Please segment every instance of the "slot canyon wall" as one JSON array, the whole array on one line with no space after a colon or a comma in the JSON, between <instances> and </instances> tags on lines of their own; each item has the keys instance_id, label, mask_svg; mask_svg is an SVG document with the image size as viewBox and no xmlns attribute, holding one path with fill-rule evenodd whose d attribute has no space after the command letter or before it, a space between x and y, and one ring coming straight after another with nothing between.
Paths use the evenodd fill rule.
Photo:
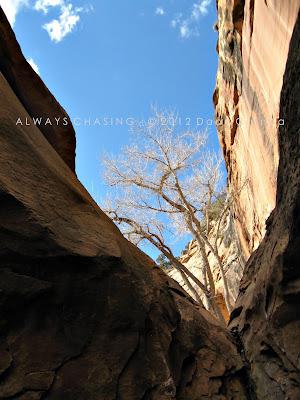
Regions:
<instances>
[{"instance_id":1,"label":"slot canyon wall","mask_svg":"<svg viewBox=\"0 0 300 400\"><path fill-rule=\"evenodd\" d=\"M290 42L299 10L299 0L270 0L266 1L217 0L218 16L217 28L219 33L217 49L219 56L219 64L214 99L218 132L227 167L230 188L237 196L238 200L232 212L235 229L222 230L223 242L220 255L225 262L225 271L228 281L232 304L236 299L245 262L263 239L266 229L266 221L275 206L277 182L277 172L279 159L278 140L278 125L285 123L286 116L280 114L280 97ZM192 242L187 252L182 258L183 263L199 277L201 260ZM209 254L216 284L218 300L225 310L223 295L224 289L217 265L213 257ZM167 272L189 292L177 270ZM240 239L236 241L236 233Z\"/></svg>"},{"instance_id":2,"label":"slot canyon wall","mask_svg":"<svg viewBox=\"0 0 300 400\"><path fill-rule=\"evenodd\" d=\"M300 251L300 193L299 189L300 169L300 51L299 0L218 0L218 25L219 33L218 50L220 58L214 102L216 107L216 118L222 120L218 131L226 162L230 186L237 194L244 184L234 211L235 222L245 256L252 254L246 265L229 327L240 338L248 364L257 399L300 399L299 361L300 341L299 305L300 301L299 259ZM234 122L239 118L239 124Z\"/></svg>"},{"instance_id":3,"label":"slot canyon wall","mask_svg":"<svg viewBox=\"0 0 300 400\"><path fill-rule=\"evenodd\" d=\"M275 206L277 170L279 157L278 150L278 126L286 116L279 117L280 96L290 41L299 11L299 0L217 0L219 39L218 43L219 65L214 99L219 136L227 166L230 187L236 193L240 193L234 212L235 220L244 254L246 258L256 249L264 236L266 220Z\"/></svg>"},{"instance_id":4,"label":"slot canyon wall","mask_svg":"<svg viewBox=\"0 0 300 400\"><path fill-rule=\"evenodd\" d=\"M278 148L279 161L276 204L275 198L276 164L266 158L260 182L272 183L274 210L268 220L266 234L246 265L235 309L231 316L230 327L233 333L219 326L218 322L201 306L197 306L178 284L161 271L147 256L127 241L94 202L74 174L75 144L73 127L47 132L34 126L16 125L16 119L42 115L66 114L27 64L4 14L0 8L0 302L0 399L13 400L218 400L296 400L300 397L299 358L299 279L300 159L299 155L300 87L300 24L292 10L297 2L286 2L292 6L288 14L295 21L290 26L285 58L282 62L281 87L278 96L278 115L285 116L286 122L273 136L274 147ZM231 182L241 178L246 162L253 163L251 151L265 152L260 148L259 131L255 131L257 135L257 146L236 147L236 139L224 149ZM245 15L239 1L219 1L219 33L225 17L236 40L242 31L241 15ZM249 221L237 208L241 235L247 232L243 247L250 253L257 243ZM224 81L218 72L217 114L222 101L222 89L235 96L230 82ZM256 0L255 4L273 4L273 10L282 10L281 2ZM249 197L250 214L258 213L254 199ZM226 58L234 66L239 49ZM243 85L239 82L240 97L236 104L242 103ZM225 143L230 131L219 132ZM243 165L233 160L238 156L245 159ZM236 24L235 28L229 25L234 13ZM25 87L24 77L35 90ZM263 226L265 216L258 222Z\"/></svg>"},{"instance_id":5,"label":"slot canyon wall","mask_svg":"<svg viewBox=\"0 0 300 400\"><path fill-rule=\"evenodd\" d=\"M171 399L194 400L201 398L247 400L245 384L247 380L246 370L234 339L203 307L195 305L191 298L144 254L126 240L108 217L100 210L65 162L74 158L67 143L73 143L73 128L57 133L55 142L36 126L16 125L17 118L26 119L38 112L63 115L64 112L43 85L39 77L29 69L4 14L0 8L0 275L0 400L164 400ZM17 80L28 71L29 85L37 90L26 90L20 94L25 83Z\"/></svg>"},{"instance_id":6,"label":"slot canyon wall","mask_svg":"<svg viewBox=\"0 0 300 400\"><path fill-rule=\"evenodd\" d=\"M75 174L75 132L71 123L69 117L65 111L50 92L36 72L31 67L22 54L20 47L12 30L8 28L3 12L1 12L0 37L1 44L0 47L0 70L3 76L14 92L28 114L29 118L42 118L43 120L50 118L53 122L55 117L64 119L68 122L67 126L61 123L57 126L50 124L43 124L39 127L41 132Z\"/></svg>"},{"instance_id":7,"label":"slot canyon wall","mask_svg":"<svg viewBox=\"0 0 300 400\"><path fill-rule=\"evenodd\" d=\"M300 399L300 378L299 374L300 360L300 276L299 267L300 245L300 97L300 83L299 79L300 65L300 20L298 16L290 46L283 82L280 105L280 117L285 118L287 123L279 129L278 141L280 153L277 186L276 206L267 222L266 235L257 250L250 258L244 272L235 309L232 313L230 327L237 332L244 346L245 354L250 366L252 378L256 388L256 395L258 399Z\"/></svg>"}]
</instances>

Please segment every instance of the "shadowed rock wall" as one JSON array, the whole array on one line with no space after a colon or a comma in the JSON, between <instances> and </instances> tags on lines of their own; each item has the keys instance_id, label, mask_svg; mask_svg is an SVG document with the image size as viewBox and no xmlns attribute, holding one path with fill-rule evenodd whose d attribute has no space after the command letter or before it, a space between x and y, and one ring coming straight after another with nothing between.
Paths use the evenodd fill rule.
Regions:
<instances>
[{"instance_id":1,"label":"shadowed rock wall","mask_svg":"<svg viewBox=\"0 0 300 400\"><path fill-rule=\"evenodd\" d=\"M42 118L42 123L40 126L40 130L49 142L71 169L75 173L75 149L76 143L74 130L69 118L65 111L56 100L44 84L40 78L25 59L22 53L19 45L13 32L1 7L0 8L0 71L3 75L26 110L28 114L28 119L37 118ZM54 118L60 118L58 126ZM45 122L47 118L50 118L51 124ZM16 115L16 123L20 116ZM24 119L21 123L25 124Z\"/></svg>"}]
</instances>

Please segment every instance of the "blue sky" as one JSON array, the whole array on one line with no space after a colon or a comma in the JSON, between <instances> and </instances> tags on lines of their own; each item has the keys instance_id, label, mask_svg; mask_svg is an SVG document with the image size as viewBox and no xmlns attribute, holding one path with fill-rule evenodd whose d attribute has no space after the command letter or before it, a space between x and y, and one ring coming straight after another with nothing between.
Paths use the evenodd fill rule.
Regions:
<instances>
[{"instance_id":1,"label":"blue sky","mask_svg":"<svg viewBox=\"0 0 300 400\"><path fill-rule=\"evenodd\" d=\"M190 118L193 123L197 117L208 119L213 118L214 112L212 98L215 82L217 63L216 44L217 36L213 29L216 18L215 0L205 0L100 0L96 1L74 0L0 0L11 22L25 57L36 65L43 80L72 118L80 118L76 127L77 143L76 166L78 177L96 199L100 201L105 189L101 181L100 155L103 151L116 152L129 140L128 126L84 126L83 120L89 118L93 121L97 118L102 121L104 117L119 118L148 118L151 104L176 109L182 118ZM215 147L219 147L215 128L211 127L210 142Z\"/></svg>"}]
</instances>

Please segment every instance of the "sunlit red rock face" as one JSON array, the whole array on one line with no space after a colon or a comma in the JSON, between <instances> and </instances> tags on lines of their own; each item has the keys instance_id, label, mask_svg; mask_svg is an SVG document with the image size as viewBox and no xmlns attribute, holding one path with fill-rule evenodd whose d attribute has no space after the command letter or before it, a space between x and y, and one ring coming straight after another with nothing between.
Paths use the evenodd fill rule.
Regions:
<instances>
[{"instance_id":1,"label":"sunlit red rock face","mask_svg":"<svg viewBox=\"0 0 300 400\"><path fill-rule=\"evenodd\" d=\"M278 135L279 151L279 160L276 205L267 222L266 234L258 248L251 256L247 263L241 283L240 290L235 309L232 314L230 327L236 330L244 346L246 358L249 364L252 379L256 388L256 398L260 400L270 399L275 400L300 399L300 340L299 336L300 328L300 272L299 268L300 250L300 84L299 76L300 70L300 16L297 22L292 38L282 88L280 104L280 116L285 116L286 124L280 127Z\"/></svg>"},{"instance_id":2,"label":"sunlit red rock face","mask_svg":"<svg viewBox=\"0 0 300 400\"><path fill-rule=\"evenodd\" d=\"M219 37L218 47L220 60L217 78L217 84L214 99L219 126L218 130L226 161L230 185L237 192L241 191L235 210L236 223L244 253L247 258L261 241L265 233L265 222L275 205L278 161L278 133L280 96L290 41L300 5L300 0L217 0Z\"/></svg>"}]
</instances>

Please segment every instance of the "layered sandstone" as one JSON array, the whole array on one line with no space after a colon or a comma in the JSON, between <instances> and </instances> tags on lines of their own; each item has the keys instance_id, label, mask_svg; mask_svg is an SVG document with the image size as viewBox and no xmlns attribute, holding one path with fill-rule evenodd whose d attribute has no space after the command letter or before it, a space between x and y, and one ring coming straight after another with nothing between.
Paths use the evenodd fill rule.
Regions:
<instances>
[{"instance_id":1,"label":"layered sandstone","mask_svg":"<svg viewBox=\"0 0 300 400\"><path fill-rule=\"evenodd\" d=\"M300 273L299 269L300 247L300 82L299 78L300 68L300 18L298 18L292 38L283 81L280 106L280 116L286 120L285 126L280 126L278 139L280 159L278 173L276 206L268 220L266 235L257 250L250 258L244 273L235 309L232 314L230 327L238 334L244 347L258 399L295 400L300 398L300 310L299 306L300 298Z\"/></svg>"},{"instance_id":2,"label":"layered sandstone","mask_svg":"<svg viewBox=\"0 0 300 400\"><path fill-rule=\"evenodd\" d=\"M219 1L219 51L220 59L215 96L216 116L222 120L218 130L226 161L231 188L237 191L245 184L235 208L235 220L245 255L249 255L257 248L247 263L241 283L235 309L232 313L230 327L240 341L249 370L256 398L260 400L270 399L283 400L300 398L300 371L299 310L300 288L299 282L300 216L300 149L300 89L299 84L300 62L300 29L299 12L300 4L299 0L281 1L270 0L262 1ZM274 206L273 210L265 225L266 219ZM234 122L239 118L239 124Z\"/></svg>"},{"instance_id":3,"label":"layered sandstone","mask_svg":"<svg viewBox=\"0 0 300 400\"><path fill-rule=\"evenodd\" d=\"M40 130L52 146L71 169L75 173L75 133L73 127L67 114L47 88L39 76L32 68L23 56L21 49L3 11L0 6L0 71L12 88L15 94L26 110L28 114L28 118L27 123L32 123L32 118L37 118L41 120ZM16 119L15 123L19 122L25 125L26 121L24 120L19 121L20 116L16 115Z\"/></svg>"},{"instance_id":4,"label":"layered sandstone","mask_svg":"<svg viewBox=\"0 0 300 400\"><path fill-rule=\"evenodd\" d=\"M265 234L265 222L275 205L278 158L278 125L286 118L283 114L279 119L279 106L282 83L291 37L300 6L300 0L217 0L219 39L218 43L219 61L216 90L214 96L219 135L227 166L230 186L240 195L235 208L235 217L242 247L246 257L258 246Z\"/></svg>"}]
</instances>

